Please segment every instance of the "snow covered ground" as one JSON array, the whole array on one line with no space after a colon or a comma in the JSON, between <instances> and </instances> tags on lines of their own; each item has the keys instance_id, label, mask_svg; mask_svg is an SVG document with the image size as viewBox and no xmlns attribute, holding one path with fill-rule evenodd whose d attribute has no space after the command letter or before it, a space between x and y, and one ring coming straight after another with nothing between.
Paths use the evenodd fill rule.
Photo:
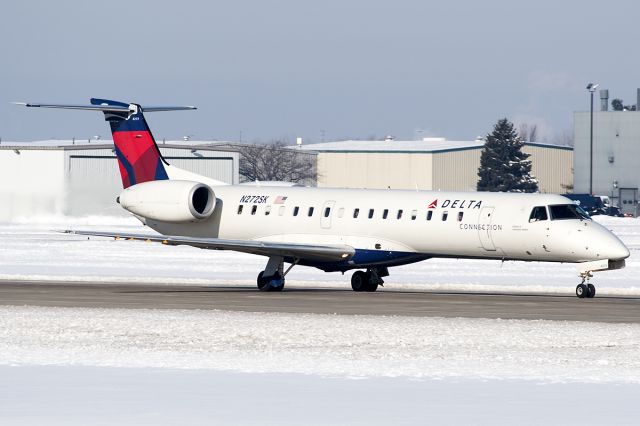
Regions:
<instances>
[{"instance_id":1,"label":"snow covered ground","mask_svg":"<svg viewBox=\"0 0 640 426\"><path fill-rule=\"evenodd\" d=\"M329 315L181 310L161 310L13 307L0 307L0 365L82 365L89 366L227 370L254 373L294 373L349 377L469 378L480 379L521 379L557 382L623 382L640 384L640 324L617 324L516 320Z\"/></svg>"},{"instance_id":2,"label":"snow covered ground","mask_svg":"<svg viewBox=\"0 0 640 426\"><path fill-rule=\"evenodd\" d=\"M144 283L239 285L253 285L257 273L264 268L266 261L263 257L221 251L209 251L188 247L169 247L158 244L83 237L56 233L51 230L77 229L134 232L152 232L132 218L94 217L82 218L45 217L29 218L8 224L0 224L0 279L27 279L106 282L133 281ZM579 281L575 267L570 264L555 264L532 262L509 262L474 260L432 259L415 264L392 268L390 277L385 279L387 288L416 290L537 292L567 294L574 294L575 286ZM614 231L627 245L631 252L626 269L597 273L593 281L597 286L599 295L640 295L640 219L597 217L598 221ZM325 273L316 269L298 266L287 276L287 286L328 287L349 288L349 276L338 273Z\"/></svg>"},{"instance_id":3,"label":"snow covered ground","mask_svg":"<svg viewBox=\"0 0 640 426\"><path fill-rule=\"evenodd\" d=\"M16 307L0 307L0 424L422 424L428 422L444 424L635 424L636 395L640 389L640 325L544 321L428 318L207 311Z\"/></svg>"},{"instance_id":4,"label":"snow covered ground","mask_svg":"<svg viewBox=\"0 0 640 426\"><path fill-rule=\"evenodd\" d=\"M635 400L640 388L640 325L543 321L294 314L209 311L54 308L7 306L0 309L0 424L411 424L433 422L440 424L635 424ZM51 229L82 228L139 232L144 229L133 219L98 218L29 220L0 225L0 278L83 281L244 285L252 284L265 259L259 257L145 243L86 238L55 233ZM387 283L390 288L490 291L535 291L572 294L577 280L573 266L531 263L509 263L436 259L393 269ZM640 294L639 271L640 221L634 219L598 218L621 237L632 251L626 269L596 274L599 294ZM299 267L288 276L287 286L347 287L349 278Z\"/></svg>"},{"instance_id":5,"label":"snow covered ground","mask_svg":"<svg viewBox=\"0 0 640 426\"><path fill-rule=\"evenodd\" d=\"M87 367L34 367L27 369L0 366L0 422L4 425L307 425L578 425L637 425L637 386L625 384L587 384L583 383L545 384L523 381L449 380L386 378L368 378L360 380L292 374L247 374L200 370L145 369L122 369Z\"/></svg>"}]
</instances>

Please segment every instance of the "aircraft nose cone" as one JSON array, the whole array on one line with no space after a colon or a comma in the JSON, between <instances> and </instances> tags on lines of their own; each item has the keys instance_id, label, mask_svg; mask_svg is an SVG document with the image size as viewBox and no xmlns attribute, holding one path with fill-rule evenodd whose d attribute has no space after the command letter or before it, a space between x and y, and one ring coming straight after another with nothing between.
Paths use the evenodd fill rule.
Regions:
<instances>
[{"instance_id":1,"label":"aircraft nose cone","mask_svg":"<svg viewBox=\"0 0 640 426\"><path fill-rule=\"evenodd\" d=\"M620 260L625 259L631 255L627 247L619 240L615 237L615 241L613 241L607 251L607 257L612 260Z\"/></svg>"},{"instance_id":2,"label":"aircraft nose cone","mask_svg":"<svg viewBox=\"0 0 640 426\"><path fill-rule=\"evenodd\" d=\"M592 229L596 232L587 234L588 242L589 245L593 245L597 254L599 259L621 260L626 259L630 254L629 250L621 240L609 230L602 226L594 223L594 227Z\"/></svg>"}]
</instances>

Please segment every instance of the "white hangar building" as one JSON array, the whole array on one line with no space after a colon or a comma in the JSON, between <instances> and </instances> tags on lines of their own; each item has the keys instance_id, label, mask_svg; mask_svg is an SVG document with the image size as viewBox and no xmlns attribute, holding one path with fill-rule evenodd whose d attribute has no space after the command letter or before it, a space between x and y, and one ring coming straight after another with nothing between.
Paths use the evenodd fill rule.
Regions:
<instances>
[{"instance_id":1,"label":"white hangar building","mask_svg":"<svg viewBox=\"0 0 640 426\"><path fill-rule=\"evenodd\" d=\"M592 190L594 195L606 195L612 198L613 204L619 206L623 212L636 216L640 214L639 202L640 174L638 163L640 156L640 111L608 111L609 95L608 90L600 90L600 97L601 104L599 110L593 113L593 153ZM574 112L575 174L575 193L590 193L590 160L591 156L590 131L590 112ZM637 89L637 102L640 103L640 89Z\"/></svg>"},{"instance_id":2,"label":"white hangar building","mask_svg":"<svg viewBox=\"0 0 640 426\"><path fill-rule=\"evenodd\" d=\"M17 217L36 214L95 215L117 215L125 213L114 201L122 190L122 183L112 141L99 141L85 142L53 140L23 143L1 141L0 147L0 179L3 183L0 187L0 220L8 220ZM196 141L168 141L159 145L160 150L167 162L178 167L228 183L236 185L239 181L239 154L235 151Z\"/></svg>"},{"instance_id":3,"label":"white hangar building","mask_svg":"<svg viewBox=\"0 0 640 426\"><path fill-rule=\"evenodd\" d=\"M356 140L303 145L298 148L317 152L318 187L376 188L467 191L475 191L478 178L477 174L480 163L480 155L484 144L484 140L466 141L449 141L442 138L427 138L419 141L406 141L392 140L378 141ZM523 151L531 155L532 165L532 173L539 182L540 191L544 193L566 193L573 183L573 148L568 146L534 143L525 143Z\"/></svg>"}]
</instances>

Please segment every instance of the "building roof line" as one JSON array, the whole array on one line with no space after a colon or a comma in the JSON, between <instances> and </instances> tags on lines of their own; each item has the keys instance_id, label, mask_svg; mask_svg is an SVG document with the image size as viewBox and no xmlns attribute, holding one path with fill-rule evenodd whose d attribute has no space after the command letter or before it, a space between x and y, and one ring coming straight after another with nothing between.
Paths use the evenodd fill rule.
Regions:
<instances>
[{"instance_id":1,"label":"building roof line","mask_svg":"<svg viewBox=\"0 0 640 426\"><path fill-rule=\"evenodd\" d=\"M408 154L414 154L419 153L423 154L436 153L443 153L463 151L483 149L484 144L480 144L476 145L444 148L422 149L391 149L387 150L381 149L351 149L347 148L341 149L314 149L308 146L306 150L311 152L324 153L361 153ZM573 151L573 147L566 145L559 145L531 142L525 142L524 145L527 146Z\"/></svg>"}]
</instances>

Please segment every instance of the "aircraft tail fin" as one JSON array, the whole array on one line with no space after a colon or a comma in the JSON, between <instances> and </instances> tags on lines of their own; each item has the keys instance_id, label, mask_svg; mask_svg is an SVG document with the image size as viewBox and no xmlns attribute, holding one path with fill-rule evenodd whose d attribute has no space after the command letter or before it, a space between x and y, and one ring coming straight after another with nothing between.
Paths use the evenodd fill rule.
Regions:
<instances>
[{"instance_id":1,"label":"aircraft tail fin","mask_svg":"<svg viewBox=\"0 0 640 426\"><path fill-rule=\"evenodd\" d=\"M192 106L142 106L138 104L120 102L111 100L92 98L90 105L47 104L17 103L29 107L56 108L100 111L104 113L106 121L110 124L121 176L124 188L143 182L169 179L165 166L168 166L161 153L144 117L143 112L186 110L197 109Z\"/></svg>"},{"instance_id":2,"label":"aircraft tail fin","mask_svg":"<svg viewBox=\"0 0 640 426\"><path fill-rule=\"evenodd\" d=\"M125 107L125 111L104 110L105 119L110 125L123 186L125 188L140 183L157 180L166 180L168 177L165 167L166 162L163 158L143 114L143 108L137 104L126 104L121 102L91 98L92 105Z\"/></svg>"}]
</instances>

